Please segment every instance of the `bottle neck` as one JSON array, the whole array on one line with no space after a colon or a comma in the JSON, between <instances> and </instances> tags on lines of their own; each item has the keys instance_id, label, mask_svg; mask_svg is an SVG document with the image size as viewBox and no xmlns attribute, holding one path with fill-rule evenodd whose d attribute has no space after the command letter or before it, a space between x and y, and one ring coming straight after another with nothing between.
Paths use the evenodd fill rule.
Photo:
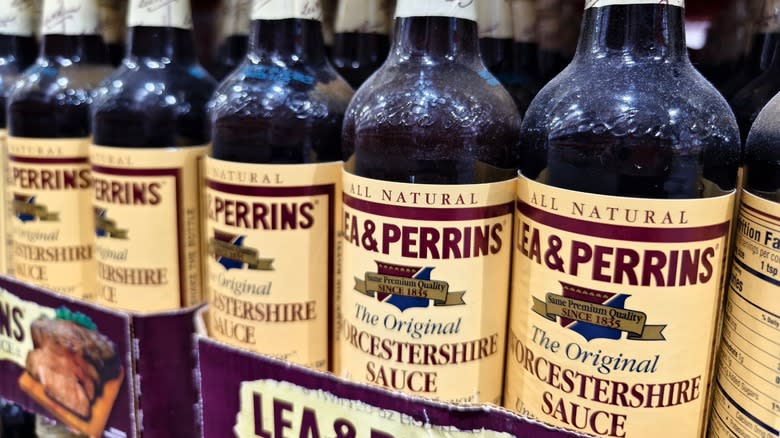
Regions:
<instances>
[{"instance_id":1,"label":"bottle neck","mask_svg":"<svg viewBox=\"0 0 780 438\"><path fill-rule=\"evenodd\" d=\"M585 12L584 20L576 55L578 59L587 58L593 59L617 56L627 59L640 59L646 62L651 61L686 60L688 56L685 42L684 23L684 8L658 4L632 4L588 8Z\"/></svg>"},{"instance_id":2,"label":"bottle neck","mask_svg":"<svg viewBox=\"0 0 780 438\"><path fill-rule=\"evenodd\" d=\"M47 34L43 36L41 50L41 56L45 58L54 59L67 59L74 63L103 64L108 63L108 58L107 49L100 35L73 35Z\"/></svg>"},{"instance_id":3,"label":"bottle neck","mask_svg":"<svg viewBox=\"0 0 780 438\"><path fill-rule=\"evenodd\" d=\"M327 59L324 47L322 28L320 21L308 19L289 18L276 20L253 20L250 27L249 48L249 56L259 58L271 56L281 58L293 63L302 63L314 65L325 63Z\"/></svg>"},{"instance_id":4,"label":"bottle neck","mask_svg":"<svg viewBox=\"0 0 780 438\"><path fill-rule=\"evenodd\" d=\"M33 63L37 55L38 49L36 39L32 36L0 35L0 59L4 59L7 62L16 63L20 70L25 68Z\"/></svg>"},{"instance_id":5,"label":"bottle neck","mask_svg":"<svg viewBox=\"0 0 780 438\"><path fill-rule=\"evenodd\" d=\"M514 43L513 63L515 73L530 75L528 76L538 76L539 61L538 56L538 47L536 43L527 42L519 43Z\"/></svg>"},{"instance_id":6,"label":"bottle neck","mask_svg":"<svg viewBox=\"0 0 780 438\"><path fill-rule=\"evenodd\" d=\"M766 36L767 53L764 55L767 59L767 70L772 71L774 77L780 72L780 33L776 33L774 34L770 34Z\"/></svg>"},{"instance_id":7,"label":"bottle neck","mask_svg":"<svg viewBox=\"0 0 780 438\"><path fill-rule=\"evenodd\" d=\"M195 62L196 58L194 48L193 35L190 29L167 27L136 26L129 29L129 43L127 47L127 57L165 59L171 62L188 63Z\"/></svg>"},{"instance_id":8,"label":"bottle neck","mask_svg":"<svg viewBox=\"0 0 780 438\"><path fill-rule=\"evenodd\" d=\"M390 59L395 62L401 62L423 58L429 61L440 62L457 62L464 63L481 61L480 56L478 26L476 22L471 20L451 17L427 16L429 17L412 17L396 18L395 23L394 39L391 49Z\"/></svg>"}]
</instances>

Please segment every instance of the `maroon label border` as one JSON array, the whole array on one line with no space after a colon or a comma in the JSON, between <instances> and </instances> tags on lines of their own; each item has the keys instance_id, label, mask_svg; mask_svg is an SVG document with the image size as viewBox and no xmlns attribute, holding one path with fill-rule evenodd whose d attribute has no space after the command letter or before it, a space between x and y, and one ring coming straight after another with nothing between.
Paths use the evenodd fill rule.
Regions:
<instances>
[{"instance_id":1,"label":"maroon label border","mask_svg":"<svg viewBox=\"0 0 780 438\"><path fill-rule=\"evenodd\" d=\"M613 240L652 243L684 243L699 242L728 237L731 221L721 223L708 226L680 228L658 228L607 224L567 217L545 211L518 199L516 208L519 214L541 224L563 231L582 235Z\"/></svg>"},{"instance_id":2,"label":"maroon label border","mask_svg":"<svg viewBox=\"0 0 780 438\"><path fill-rule=\"evenodd\" d=\"M102 174L114 176L143 177L157 176L174 178L175 183L176 203L176 209L178 213L182 212L183 208L182 191L182 169L178 168L138 169L118 168L92 165L92 174ZM183 221L182 214L177 214L176 221L177 227L176 238L178 258L179 278L179 307L184 306L187 300L186 283L184 261L184 252L182 247L182 243L184 239L183 232ZM202 214L199 208L198 215Z\"/></svg>"},{"instance_id":3,"label":"maroon label border","mask_svg":"<svg viewBox=\"0 0 780 438\"><path fill-rule=\"evenodd\" d=\"M462 221L492 219L512 214L515 202L482 207L442 208L400 206L364 200L343 193L344 205L359 211L379 216L410 220L431 221Z\"/></svg>"},{"instance_id":4,"label":"maroon label border","mask_svg":"<svg viewBox=\"0 0 780 438\"><path fill-rule=\"evenodd\" d=\"M27 164L89 164L89 157L57 158L41 158L10 155L8 157L9 161Z\"/></svg>"},{"instance_id":5,"label":"maroon label border","mask_svg":"<svg viewBox=\"0 0 780 438\"><path fill-rule=\"evenodd\" d=\"M327 290L329 300L335 296L336 246L336 232L335 228L336 220L336 184L329 184L309 186L281 187L259 187L245 186L222 183L207 179L206 187L218 192L249 197L269 197L273 198L288 197L321 196L327 196L328 220L327 226L328 234L328 259ZM328 306L327 329L329 333L334 322L333 307L329 302ZM329 366L333 359L330 355L329 347ZM209 288L205 284L203 288Z\"/></svg>"}]
</instances>

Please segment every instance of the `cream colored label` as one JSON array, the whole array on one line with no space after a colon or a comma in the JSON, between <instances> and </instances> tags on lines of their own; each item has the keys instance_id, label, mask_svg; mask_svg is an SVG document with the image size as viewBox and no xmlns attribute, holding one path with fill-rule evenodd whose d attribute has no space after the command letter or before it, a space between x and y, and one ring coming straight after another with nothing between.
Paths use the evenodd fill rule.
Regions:
<instances>
[{"instance_id":1,"label":"cream colored label","mask_svg":"<svg viewBox=\"0 0 780 438\"><path fill-rule=\"evenodd\" d=\"M223 17L221 26L221 33L224 38L235 35L249 35L250 15L252 0L226 0L223 4Z\"/></svg>"},{"instance_id":2,"label":"cream colored label","mask_svg":"<svg viewBox=\"0 0 780 438\"><path fill-rule=\"evenodd\" d=\"M698 438L702 434L721 292L723 270L735 194L695 200L656 200L602 196L559 189L520 178L514 240L514 263L505 406L554 425L604 437L655 437L661 435Z\"/></svg>"},{"instance_id":3,"label":"cream colored label","mask_svg":"<svg viewBox=\"0 0 780 438\"><path fill-rule=\"evenodd\" d=\"M450 426L440 426L420 422L405 414L391 410L378 408L360 401L341 398L329 392L305 388L291 383L272 380L260 380L253 382L242 382L240 390L240 410L234 430L235 437L246 438L281 436L274 431L285 430L290 432L284 436L307 437L348 437L352 438L403 437L453 438L512 438L510 434L484 429L463 431Z\"/></svg>"},{"instance_id":4,"label":"cream colored label","mask_svg":"<svg viewBox=\"0 0 780 438\"><path fill-rule=\"evenodd\" d=\"M512 0L511 5L512 9L513 35L515 41L523 43L532 43L537 41L536 30L536 10L533 0Z\"/></svg>"},{"instance_id":5,"label":"cream colored label","mask_svg":"<svg viewBox=\"0 0 780 438\"><path fill-rule=\"evenodd\" d=\"M43 6L41 20L41 32L45 35L50 34L73 35L94 35L100 33L100 28L98 6L97 0L43 0Z\"/></svg>"},{"instance_id":6,"label":"cream colored label","mask_svg":"<svg viewBox=\"0 0 780 438\"><path fill-rule=\"evenodd\" d=\"M88 151L89 139L41 139L8 137L9 176L12 180L9 193L10 200L13 204L13 218L11 226L13 235L13 269L17 278L76 298L89 299L94 297L95 289L94 226L91 201L92 189Z\"/></svg>"},{"instance_id":7,"label":"cream colored label","mask_svg":"<svg viewBox=\"0 0 780 438\"><path fill-rule=\"evenodd\" d=\"M192 29L192 18L190 4L190 0L129 0L128 11L128 19L127 23L128 27L142 26L157 27L171 27L185 29Z\"/></svg>"},{"instance_id":8,"label":"cream colored label","mask_svg":"<svg viewBox=\"0 0 780 438\"><path fill-rule=\"evenodd\" d=\"M0 360L12 361L21 367L25 368L28 353L35 349L30 329L33 323L40 318L55 319L56 313L54 309L41 306L33 302L23 300L4 289L0 288L0 316L3 322L0 326L0 343L3 347L0 351Z\"/></svg>"},{"instance_id":9,"label":"cream colored label","mask_svg":"<svg viewBox=\"0 0 780 438\"><path fill-rule=\"evenodd\" d=\"M646 4L667 5L684 7L684 0L586 0L585 9L617 5L635 5Z\"/></svg>"},{"instance_id":10,"label":"cream colored label","mask_svg":"<svg viewBox=\"0 0 780 438\"><path fill-rule=\"evenodd\" d=\"M35 21L33 0L0 0L0 35L32 36L34 33Z\"/></svg>"},{"instance_id":11,"label":"cream colored label","mask_svg":"<svg viewBox=\"0 0 780 438\"><path fill-rule=\"evenodd\" d=\"M339 2L337 18L335 24L335 33L347 33L351 32L360 33L388 34L388 28L386 8L387 0L343 0Z\"/></svg>"},{"instance_id":12,"label":"cream colored label","mask_svg":"<svg viewBox=\"0 0 780 438\"><path fill-rule=\"evenodd\" d=\"M344 233L340 316L340 367L336 374L355 380L371 383L412 394L452 402L500 402L504 351L515 181L476 185L425 185L392 183L363 178L344 172Z\"/></svg>"},{"instance_id":13,"label":"cream colored label","mask_svg":"<svg viewBox=\"0 0 780 438\"><path fill-rule=\"evenodd\" d=\"M295 18L300 19L321 20L322 16L321 4L319 0L253 0L252 9L252 20L275 20Z\"/></svg>"},{"instance_id":14,"label":"cream colored label","mask_svg":"<svg viewBox=\"0 0 780 438\"><path fill-rule=\"evenodd\" d=\"M4 129L0 129L0 180L3 185L0 189L0 205L2 209L2 216L0 216L0 257L0 274L9 275L13 274L12 268L13 263L11 258L13 241L13 237L11 233L11 225L13 218L13 207L12 203L8 202L8 191L13 182L9 175L8 158L7 131Z\"/></svg>"},{"instance_id":15,"label":"cream colored label","mask_svg":"<svg viewBox=\"0 0 780 438\"><path fill-rule=\"evenodd\" d=\"M209 314L210 332L215 339L268 355L323 370L328 368L329 331L328 307L335 283L335 234L338 229L339 194L341 163L293 165L267 165L234 163L208 158L206 162L206 191L208 259Z\"/></svg>"},{"instance_id":16,"label":"cream colored label","mask_svg":"<svg viewBox=\"0 0 780 438\"><path fill-rule=\"evenodd\" d=\"M720 350L718 375L714 386L714 401L710 424L710 436L743 438L762 437L775 437L780 435L780 320L780 230L780 204L757 197L749 192L743 192L740 212L736 227L735 251L728 292Z\"/></svg>"},{"instance_id":17,"label":"cream colored label","mask_svg":"<svg viewBox=\"0 0 780 438\"><path fill-rule=\"evenodd\" d=\"M125 26L127 11L127 1L123 0L99 0L100 19L103 37L105 42L109 44L113 44L124 41Z\"/></svg>"},{"instance_id":18,"label":"cream colored label","mask_svg":"<svg viewBox=\"0 0 780 438\"><path fill-rule=\"evenodd\" d=\"M200 304L203 300L201 269L200 166L208 147L156 148L144 149L94 146L90 147L94 184L94 212L95 222L98 293L97 301L106 306L134 312L156 312L172 310Z\"/></svg>"},{"instance_id":19,"label":"cream colored label","mask_svg":"<svg viewBox=\"0 0 780 438\"><path fill-rule=\"evenodd\" d=\"M475 21L477 21L477 11L476 0L398 0L395 14L395 18L436 16L457 18Z\"/></svg>"},{"instance_id":20,"label":"cream colored label","mask_svg":"<svg viewBox=\"0 0 780 438\"><path fill-rule=\"evenodd\" d=\"M513 31L512 10L510 0L477 0L478 8L478 14L479 34L480 38L507 39L513 38Z\"/></svg>"}]
</instances>

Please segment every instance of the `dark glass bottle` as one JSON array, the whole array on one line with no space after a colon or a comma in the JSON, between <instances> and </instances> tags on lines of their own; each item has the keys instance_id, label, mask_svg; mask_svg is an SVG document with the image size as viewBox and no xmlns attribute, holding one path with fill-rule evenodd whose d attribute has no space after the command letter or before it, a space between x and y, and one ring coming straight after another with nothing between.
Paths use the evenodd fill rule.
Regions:
<instances>
[{"instance_id":1,"label":"dark glass bottle","mask_svg":"<svg viewBox=\"0 0 780 438\"><path fill-rule=\"evenodd\" d=\"M88 231L92 220L91 193L87 150L91 133L90 106L93 100L93 90L110 71L106 47L100 35L94 32L99 28L97 1L47 0L43 3L42 22L43 39L38 61L20 77L8 103L8 121L10 166L13 171L35 175L40 172L48 172L79 175L75 183L64 181L43 187L21 179L12 184L14 211L14 270L17 277L78 298L91 298L94 293L93 233ZM53 248L60 247L62 251L54 260L42 260L30 252L37 241L29 237L36 233L43 233L51 238L48 243Z\"/></svg>"},{"instance_id":2,"label":"dark glass bottle","mask_svg":"<svg viewBox=\"0 0 780 438\"><path fill-rule=\"evenodd\" d=\"M171 2L163 14L142 0L130 0L128 18L129 38L128 53L122 64L105 82L93 112L94 137L91 155L95 185L94 201L96 220L99 302L107 306L139 312L165 311L199 304L204 300L201 273L198 179L199 165L210 141L207 104L217 83L198 62L195 54L189 1ZM117 195L115 187L134 187L132 196L127 193ZM127 279L141 277L145 280L131 281ZM111 254L127 254L122 259ZM137 187L146 187L140 195Z\"/></svg>"},{"instance_id":3,"label":"dark glass bottle","mask_svg":"<svg viewBox=\"0 0 780 438\"><path fill-rule=\"evenodd\" d=\"M517 165L511 151L518 141L521 119L509 93L487 69L480 54L476 3L470 2L398 0L393 41L388 61L359 89L349 107L344 125L343 144L347 161L344 177L344 234L342 268L343 277L338 316L339 375L409 393L452 402L497 402L500 398L500 381L503 346L473 358L473 368L455 361L450 367L435 359L418 368L404 353L374 356L354 341L358 336L393 345L436 345L442 342L458 343L488 337L498 346L504 345L505 322L502 316L508 287L509 248L497 243L492 257L471 248L471 224L493 229L499 242L509 238L509 229L499 224L510 224ZM386 321L408 317L420 321L464 320L464 327L444 340L433 330L387 332L370 321ZM429 294L371 285L377 278L397 285L424 278L430 286L446 282L450 291L467 291L463 301L448 295L431 302ZM458 255L442 254L436 248L444 239L465 248ZM376 248L369 233L360 239L361 230L375 229ZM470 198L467 208L450 210L446 206L464 205L464 197ZM423 250L416 245L421 240L428 243ZM485 199L483 190L496 195ZM468 271L468 278L458 275Z\"/></svg>"},{"instance_id":4,"label":"dark glass bottle","mask_svg":"<svg viewBox=\"0 0 780 438\"><path fill-rule=\"evenodd\" d=\"M504 89L491 82L493 78L484 68L479 51L476 23L465 19L432 16L396 18L394 43L388 61L354 98L344 128L343 146L345 157L353 157L356 175L388 181L428 184L469 184L481 182L477 168L484 163L500 168L513 168L517 163L510 149L518 142L518 118L514 105L507 105L509 96ZM473 107L480 102L493 102L490 107ZM462 124L463 135L456 133L454 127ZM463 113L457 108L473 108L474 112ZM418 79L419 74L425 77L424 82Z\"/></svg>"},{"instance_id":5,"label":"dark glass bottle","mask_svg":"<svg viewBox=\"0 0 780 438\"><path fill-rule=\"evenodd\" d=\"M3 186L0 196L0 205L3 209L3 215L0 219L0 238L4 239L0 253L0 273L13 275L11 257L12 236L7 225L12 220L11 211L8 207L7 195L5 187L7 163L6 126L6 108L7 100L18 76L35 61L39 49L34 34L35 22L33 1L23 1L5 0L0 2L0 159L3 167L0 176ZM34 432L34 416L27 413L18 405L0 399L0 420L1 428L0 437L19 438L32 436Z\"/></svg>"},{"instance_id":6,"label":"dark glass bottle","mask_svg":"<svg viewBox=\"0 0 780 438\"><path fill-rule=\"evenodd\" d=\"M539 57L536 28L536 12L534 0L511 0L513 23L513 37L512 74L505 84L516 103L521 114L523 116L531 102L543 85L539 71Z\"/></svg>"},{"instance_id":7,"label":"dark glass bottle","mask_svg":"<svg viewBox=\"0 0 780 438\"><path fill-rule=\"evenodd\" d=\"M118 66L125 55L125 42L127 6L127 0L99 0L101 28L103 37L108 49L110 62L114 66Z\"/></svg>"},{"instance_id":8,"label":"dark glass bottle","mask_svg":"<svg viewBox=\"0 0 780 438\"><path fill-rule=\"evenodd\" d=\"M700 177L709 179L725 190L734 189L738 160L738 143L732 124L733 118L720 95L691 67L684 44L682 7L638 5L589 8L577 53L571 65L542 90L524 121L521 155L524 159L523 173L533 179L546 169L548 183L558 187L609 195L655 198L695 198L700 196ZM684 80L684 90L667 85ZM664 36L660 41L650 42L654 32ZM688 123L680 124L676 120L683 115ZM622 57L629 57L634 65L623 62ZM641 84L660 84L646 89ZM594 81L612 86L597 86ZM587 101L578 97L588 95Z\"/></svg>"},{"instance_id":9,"label":"dark glass bottle","mask_svg":"<svg viewBox=\"0 0 780 438\"><path fill-rule=\"evenodd\" d=\"M323 40L326 53L329 58L333 55L333 47L335 39L335 23L337 16L337 11L340 1L338 0L320 0L322 13L321 23L323 35Z\"/></svg>"},{"instance_id":10,"label":"dark glass bottle","mask_svg":"<svg viewBox=\"0 0 780 438\"><path fill-rule=\"evenodd\" d=\"M775 10L775 0L767 0L762 3L763 8L757 12L754 17L755 21L754 32L750 42L750 48L738 71L722 88L723 95L729 100L733 97L748 84L755 79L768 67L777 42L778 27L780 10Z\"/></svg>"},{"instance_id":11,"label":"dark glass bottle","mask_svg":"<svg viewBox=\"0 0 780 438\"><path fill-rule=\"evenodd\" d=\"M211 257L207 259L211 336L222 341L322 370L329 367L329 303L333 296L335 268L335 239L338 197L336 192L342 167L340 141L345 111L353 91L329 63L324 45L319 1L299 0L256 0L253 4L248 56L235 71L224 80L215 93L210 107L213 137L211 153L206 161L207 235ZM296 318L293 329L276 315L260 320L234 311L241 306L279 309L278 316L295 305L307 309L304 317ZM222 206L252 205L254 220L234 220ZM263 293L243 294L237 285L246 283L264 288Z\"/></svg>"},{"instance_id":12,"label":"dark glass bottle","mask_svg":"<svg viewBox=\"0 0 780 438\"><path fill-rule=\"evenodd\" d=\"M724 98L690 63L685 38L685 12L683 0L636 0L630 1L588 0L578 48L573 63L541 90L527 112L521 134L522 175L518 192L516 240L505 406L562 427L600 436L652 437L671 429L680 436L702 436L712 365L722 289L723 262L726 258L740 158L738 125ZM674 413L655 408L655 403L639 406L618 397L592 398L585 382L550 386L543 375L524 365L528 359L557 365L577 375L597 375L631 390L690 379L687 386L701 384L701 392ZM624 322L599 318L596 314L613 315L626 309L664 320L659 334L645 328L640 335L629 334ZM656 356L660 366L646 372L622 365L623 357L635 362ZM610 420L598 424L594 410L605 406ZM578 349L599 354L597 361L583 361ZM706 247L713 261L697 257L685 260L686 254L702 253ZM660 276L650 277L650 265L658 262ZM676 211L677 219L654 220ZM698 309L693 313L670 308L671 301L679 309ZM707 228L714 231L704 236L697 231Z\"/></svg>"},{"instance_id":13,"label":"dark glass bottle","mask_svg":"<svg viewBox=\"0 0 780 438\"><path fill-rule=\"evenodd\" d=\"M780 311L777 298L780 286L777 280L777 264L772 262L780 257L777 232L780 227L780 134L777 123L780 112L780 95L772 98L756 118L748 136L744 156L745 179L734 229L732 267L728 283L721 346L718 361L717 379L714 383L708 436L726 436L730 434L755 433L760 436L774 433L779 413L765 408L771 401L772 389L776 383L772 380L752 380L773 364L775 357L763 355L766 338L776 326L775 319Z\"/></svg>"},{"instance_id":14,"label":"dark glass bottle","mask_svg":"<svg viewBox=\"0 0 780 438\"><path fill-rule=\"evenodd\" d=\"M249 17L251 0L225 0L221 9L221 23L220 32L222 36L215 62L211 69L213 75L219 82L233 71L246 57L248 46Z\"/></svg>"},{"instance_id":15,"label":"dark glass bottle","mask_svg":"<svg viewBox=\"0 0 780 438\"><path fill-rule=\"evenodd\" d=\"M780 139L780 132L775 126L776 116L780 111L780 98L776 95L767 103L755 120L746 143L744 160L745 172L745 190L749 191L776 203L780 203L780 150L777 146Z\"/></svg>"},{"instance_id":16,"label":"dark glass bottle","mask_svg":"<svg viewBox=\"0 0 780 438\"><path fill-rule=\"evenodd\" d=\"M211 111L213 134L212 157L230 162L293 164L337 161L341 159L340 136L345 107L352 95L349 87L328 62L324 49L320 20L311 18L288 18L284 19L256 19L251 22L249 53L243 63L218 88L212 101ZM264 106L255 96L263 95L268 106Z\"/></svg>"},{"instance_id":17,"label":"dark glass bottle","mask_svg":"<svg viewBox=\"0 0 780 438\"><path fill-rule=\"evenodd\" d=\"M751 5L756 3L755 0L734 0L717 12L707 32L706 44L699 53L695 64L698 70L720 90L737 74L744 60L748 55L756 14L751 12Z\"/></svg>"},{"instance_id":18,"label":"dark glass bottle","mask_svg":"<svg viewBox=\"0 0 780 438\"><path fill-rule=\"evenodd\" d=\"M387 15L385 10L386 2L382 0L340 0L335 26L332 61L334 66L341 76L355 89L359 88L384 62L388 55L390 43L388 33Z\"/></svg>"},{"instance_id":19,"label":"dark glass bottle","mask_svg":"<svg viewBox=\"0 0 780 438\"><path fill-rule=\"evenodd\" d=\"M764 106L780 91L780 44L776 44L780 41L780 15L775 17L777 22L770 26L779 30L766 36L765 50L773 48L772 52L766 57L771 60L765 71L746 85L730 99L730 104L737 118L743 143L745 142L755 119ZM774 1L778 8L780 13L780 1Z\"/></svg>"},{"instance_id":20,"label":"dark glass bottle","mask_svg":"<svg viewBox=\"0 0 780 438\"><path fill-rule=\"evenodd\" d=\"M5 0L0 2L0 161L2 168L0 175L0 181L7 181L6 111L7 100L19 75L34 62L38 51L38 47L34 35L34 6L32 1L17 1ZM12 264L10 259L12 239L8 225L12 220L11 209L7 207L7 194L4 188L0 194L0 205L4 209L3 214L0 218L0 238L4 239L0 251L0 273L7 274L12 274L11 268Z\"/></svg>"},{"instance_id":21,"label":"dark glass bottle","mask_svg":"<svg viewBox=\"0 0 780 438\"><path fill-rule=\"evenodd\" d=\"M539 47L538 56L539 69L543 83L546 83L563 70L567 63L563 50L562 27L563 26L561 13L562 3L569 0L537 0L535 4L537 16L537 31Z\"/></svg>"},{"instance_id":22,"label":"dark glass bottle","mask_svg":"<svg viewBox=\"0 0 780 438\"><path fill-rule=\"evenodd\" d=\"M513 72L513 33L512 10L509 0L482 0L477 3L478 7L479 43L483 61L490 72L500 80L502 84L507 85L511 80Z\"/></svg>"}]
</instances>

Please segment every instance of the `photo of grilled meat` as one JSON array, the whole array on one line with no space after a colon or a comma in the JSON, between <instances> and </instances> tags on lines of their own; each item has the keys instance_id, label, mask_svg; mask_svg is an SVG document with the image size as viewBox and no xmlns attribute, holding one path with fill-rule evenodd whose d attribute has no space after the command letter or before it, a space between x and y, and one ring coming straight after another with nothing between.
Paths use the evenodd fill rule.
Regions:
<instances>
[{"instance_id":1,"label":"photo of grilled meat","mask_svg":"<svg viewBox=\"0 0 780 438\"><path fill-rule=\"evenodd\" d=\"M90 419L94 402L102 394L103 386L106 382L117 377L120 372L120 361L114 345L109 339L95 331L82 327L71 321L43 318L33 322L31 330L34 348L28 355L26 361L26 370L43 388L47 395L68 410L85 420Z\"/></svg>"}]
</instances>

